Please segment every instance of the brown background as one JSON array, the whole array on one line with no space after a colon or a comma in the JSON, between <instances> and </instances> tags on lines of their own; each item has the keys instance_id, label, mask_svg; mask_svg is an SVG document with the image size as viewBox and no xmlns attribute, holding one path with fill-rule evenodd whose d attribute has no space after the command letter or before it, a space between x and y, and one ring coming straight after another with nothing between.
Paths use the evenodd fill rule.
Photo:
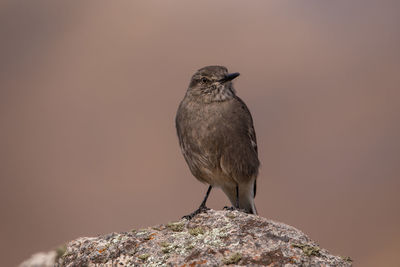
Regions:
<instances>
[{"instance_id":1,"label":"brown background","mask_svg":"<svg viewBox=\"0 0 400 267\"><path fill-rule=\"evenodd\" d=\"M242 74L235 82L236 91L247 103L254 117L262 165L256 202L260 215L290 224L302 230L332 253L352 257L358 266L396 266L400 249L399 175L400 138L400 5L398 1L141 1L29 1L7 0L0 3L0 257L4 266L13 266L35 252L48 250L79 236L90 236L152 225L178 219L198 206L207 188L192 177L180 152L174 128L174 115L193 72L204 65L221 64ZM229 202L219 189L212 193L209 206L218 210Z\"/></svg>"}]
</instances>

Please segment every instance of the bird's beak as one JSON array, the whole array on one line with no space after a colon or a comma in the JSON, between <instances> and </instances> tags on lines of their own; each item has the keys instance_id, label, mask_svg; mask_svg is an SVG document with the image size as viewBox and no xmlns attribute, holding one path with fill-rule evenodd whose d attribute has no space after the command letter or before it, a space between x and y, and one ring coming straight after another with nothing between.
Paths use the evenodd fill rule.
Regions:
<instances>
[{"instance_id":1,"label":"bird's beak","mask_svg":"<svg viewBox=\"0 0 400 267\"><path fill-rule=\"evenodd\" d=\"M235 73L231 73L226 75L226 76L219 81L222 83L224 83L230 81L234 79L240 75L240 73L236 72Z\"/></svg>"}]
</instances>

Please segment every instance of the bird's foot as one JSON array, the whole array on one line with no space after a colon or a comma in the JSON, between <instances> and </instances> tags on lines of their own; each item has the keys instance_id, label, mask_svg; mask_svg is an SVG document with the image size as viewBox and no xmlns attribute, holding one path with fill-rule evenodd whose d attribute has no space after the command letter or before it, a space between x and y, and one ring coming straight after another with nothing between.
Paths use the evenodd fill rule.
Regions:
<instances>
[{"instance_id":1,"label":"bird's foot","mask_svg":"<svg viewBox=\"0 0 400 267\"><path fill-rule=\"evenodd\" d=\"M198 209L191 213L182 217L184 219L190 220L198 214L207 212L210 209L205 206L200 206Z\"/></svg>"},{"instance_id":2,"label":"bird's foot","mask_svg":"<svg viewBox=\"0 0 400 267\"><path fill-rule=\"evenodd\" d=\"M241 211L239 212L249 213L249 212L243 209L238 208L233 206L229 207L228 206L224 206L223 210L232 211Z\"/></svg>"},{"instance_id":3,"label":"bird's foot","mask_svg":"<svg viewBox=\"0 0 400 267\"><path fill-rule=\"evenodd\" d=\"M225 206L224 205L223 210L232 211L237 210L239 209L233 206L227 207L229 206Z\"/></svg>"}]
</instances>

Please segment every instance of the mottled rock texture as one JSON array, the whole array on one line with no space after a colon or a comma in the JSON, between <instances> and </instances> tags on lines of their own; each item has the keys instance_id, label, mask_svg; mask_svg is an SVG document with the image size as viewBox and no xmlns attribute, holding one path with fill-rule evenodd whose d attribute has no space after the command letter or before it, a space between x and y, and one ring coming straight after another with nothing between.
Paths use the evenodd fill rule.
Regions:
<instances>
[{"instance_id":1,"label":"mottled rock texture","mask_svg":"<svg viewBox=\"0 0 400 267\"><path fill-rule=\"evenodd\" d=\"M332 255L301 232L293 227L257 216L247 214L237 211L218 211L210 210L206 213L200 214L189 221L185 219L179 221L129 232L113 233L104 236L79 238L70 242L64 247L56 251L55 266L187 266L219 266L223 265L242 266L352 266L351 260ZM49 266L47 265L29 265L29 260L20 265L25 267L30 266Z\"/></svg>"}]
</instances>

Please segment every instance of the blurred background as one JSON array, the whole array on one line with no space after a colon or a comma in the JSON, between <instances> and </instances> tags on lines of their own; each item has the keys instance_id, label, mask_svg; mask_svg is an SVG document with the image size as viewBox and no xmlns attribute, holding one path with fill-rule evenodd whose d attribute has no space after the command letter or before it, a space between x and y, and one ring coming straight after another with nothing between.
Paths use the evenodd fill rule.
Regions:
<instances>
[{"instance_id":1,"label":"blurred background","mask_svg":"<svg viewBox=\"0 0 400 267\"><path fill-rule=\"evenodd\" d=\"M193 178L180 152L174 126L175 113L194 71L206 65L226 65L231 72L242 73L234 83L238 94L247 103L254 117L262 166L258 181L257 207L261 216L287 223L300 229L333 254L352 257L356 266L396 266L400 249L400 161L400 1L196 1L39 1L3 0L0 5L0 257L4 266L14 266L36 252L49 250L80 236L91 236L144 227L176 220L198 207L208 187ZM220 190L213 190L209 204L210 208L219 209L230 203Z\"/></svg>"}]
</instances>

